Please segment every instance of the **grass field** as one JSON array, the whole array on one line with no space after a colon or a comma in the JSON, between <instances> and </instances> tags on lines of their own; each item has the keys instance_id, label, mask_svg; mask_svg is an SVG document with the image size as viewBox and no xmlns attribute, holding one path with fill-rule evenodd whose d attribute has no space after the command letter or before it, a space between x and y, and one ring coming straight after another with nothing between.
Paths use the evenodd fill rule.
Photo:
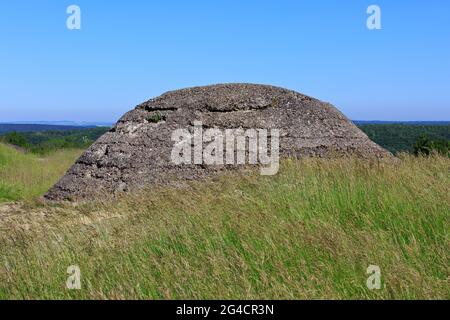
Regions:
<instances>
[{"instance_id":1,"label":"grass field","mask_svg":"<svg viewBox=\"0 0 450 320\"><path fill-rule=\"evenodd\" d=\"M80 154L83 150L70 149L62 150L55 152L48 156L42 157L28 153L24 153L6 145L0 143L0 202L11 200L28 200L41 195L51 187L64 173Z\"/></svg>"},{"instance_id":2,"label":"grass field","mask_svg":"<svg viewBox=\"0 0 450 320\"><path fill-rule=\"evenodd\" d=\"M277 176L263 177L256 174L223 177L220 181L197 183L186 189L158 188L112 201L107 200L81 204L45 204L31 200L19 203L0 205L0 299L89 298L185 299L198 298L250 299L257 298L315 299L322 298L345 299L385 299L450 298L450 159L443 157L418 158L403 155L398 163L383 164L352 159L330 160L308 159L299 161L285 160ZM42 160L32 156L5 152L2 146L0 182L8 190L17 190L2 198L30 199L44 192L76 157L78 152L57 153ZM366 285L368 265L380 266L382 286L380 290L369 290ZM67 267L77 264L81 271L81 290L66 289ZM10 156L19 157L11 163Z\"/></svg>"}]
</instances>

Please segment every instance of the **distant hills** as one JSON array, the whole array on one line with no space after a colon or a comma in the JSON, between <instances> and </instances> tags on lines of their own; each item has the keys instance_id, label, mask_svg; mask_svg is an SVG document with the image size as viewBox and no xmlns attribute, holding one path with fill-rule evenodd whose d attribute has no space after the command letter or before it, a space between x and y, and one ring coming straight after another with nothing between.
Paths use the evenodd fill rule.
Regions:
<instances>
[{"instance_id":1,"label":"distant hills","mask_svg":"<svg viewBox=\"0 0 450 320\"><path fill-rule=\"evenodd\" d=\"M0 134L5 134L11 132L36 132L55 131L59 131L80 130L90 128L94 128L94 126L78 126L56 125L32 124L0 124Z\"/></svg>"},{"instance_id":2,"label":"distant hills","mask_svg":"<svg viewBox=\"0 0 450 320\"><path fill-rule=\"evenodd\" d=\"M99 127L106 126L110 127L114 124L113 122L99 121L98 122L92 121L76 121L62 120L60 121L7 121L0 121L0 125L3 124L30 124L49 125L70 126L95 127Z\"/></svg>"},{"instance_id":3,"label":"distant hills","mask_svg":"<svg viewBox=\"0 0 450 320\"><path fill-rule=\"evenodd\" d=\"M450 125L450 121L394 121L374 120L353 120L351 121L357 125L376 124L395 124L414 125Z\"/></svg>"},{"instance_id":4,"label":"distant hills","mask_svg":"<svg viewBox=\"0 0 450 320\"><path fill-rule=\"evenodd\" d=\"M0 135L5 134L11 132L34 132L57 131L65 131L80 130L92 128L103 127L109 127L113 125L105 123L101 125L97 123L78 123L72 122L72 124L62 124L65 123L71 123L62 121L57 123L53 122L49 123L0 123Z\"/></svg>"}]
</instances>

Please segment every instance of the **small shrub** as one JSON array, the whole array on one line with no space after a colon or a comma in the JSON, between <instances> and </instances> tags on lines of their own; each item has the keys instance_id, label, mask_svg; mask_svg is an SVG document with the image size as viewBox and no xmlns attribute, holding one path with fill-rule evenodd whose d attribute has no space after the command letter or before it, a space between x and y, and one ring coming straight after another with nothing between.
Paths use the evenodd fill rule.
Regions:
<instances>
[{"instance_id":1,"label":"small shrub","mask_svg":"<svg viewBox=\"0 0 450 320\"><path fill-rule=\"evenodd\" d=\"M165 121L166 120L166 116L162 115L158 113L156 113L146 118L147 121L151 123L157 123L161 121Z\"/></svg>"},{"instance_id":2,"label":"small shrub","mask_svg":"<svg viewBox=\"0 0 450 320\"><path fill-rule=\"evenodd\" d=\"M433 140L423 134L415 143L413 147L413 151L416 156L421 155L430 155L434 153L438 153L438 154L450 156L450 140Z\"/></svg>"},{"instance_id":3,"label":"small shrub","mask_svg":"<svg viewBox=\"0 0 450 320\"><path fill-rule=\"evenodd\" d=\"M25 136L22 134L14 131L7 134L2 137L2 140L6 143L24 148L30 147L29 146L29 144Z\"/></svg>"}]
</instances>

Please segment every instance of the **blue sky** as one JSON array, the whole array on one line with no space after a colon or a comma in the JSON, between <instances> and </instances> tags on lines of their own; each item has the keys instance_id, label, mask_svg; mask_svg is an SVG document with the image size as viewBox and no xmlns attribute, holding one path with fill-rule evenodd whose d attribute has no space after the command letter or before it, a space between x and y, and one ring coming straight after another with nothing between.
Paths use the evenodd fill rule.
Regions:
<instances>
[{"instance_id":1,"label":"blue sky","mask_svg":"<svg viewBox=\"0 0 450 320\"><path fill-rule=\"evenodd\" d=\"M313 0L308 1L220 0L199 1L77 0L68 1L46 0L0 0L0 121L38 120L116 121L122 114L141 102L169 90L191 86L230 82L247 82L271 84L296 90L334 104L350 118L364 120L450 120L450 0L415 1ZM380 5L382 15L382 30L368 30L366 26L366 8L372 4ZM66 7L76 3L81 9L81 30L68 30L66 26Z\"/></svg>"}]
</instances>

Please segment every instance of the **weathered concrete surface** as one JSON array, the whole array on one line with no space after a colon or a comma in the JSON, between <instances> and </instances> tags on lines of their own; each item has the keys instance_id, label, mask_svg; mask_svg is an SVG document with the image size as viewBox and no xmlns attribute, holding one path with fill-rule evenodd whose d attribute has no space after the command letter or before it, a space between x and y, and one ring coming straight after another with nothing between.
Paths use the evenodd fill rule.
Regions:
<instances>
[{"instance_id":1,"label":"weathered concrete surface","mask_svg":"<svg viewBox=\"0 0 450 320\"><path fill-rule=\"evenodd\" d=\"M196 179L213 175L237 166L175 165L170 158L174 142L170 140L173 130L181 128L193 128L193 121L202 121L204 127L231 128L249 128L280 129L280 156L321 156L319 157L354 155L367 158L390 158L391 154L373 142L338 110L331 105L293 91L271 86L250 84L223 84L210 86L190 88L169 92L141 104L124 115L110 131L98 139L76 162L67 173L45 196L49 200L81 199L90 197L95 193L111 193L129 191L144 187L176 180L180 181ZM156 114L160 121L155 123L151 120Z\"/></svg>"}]
</instances>

